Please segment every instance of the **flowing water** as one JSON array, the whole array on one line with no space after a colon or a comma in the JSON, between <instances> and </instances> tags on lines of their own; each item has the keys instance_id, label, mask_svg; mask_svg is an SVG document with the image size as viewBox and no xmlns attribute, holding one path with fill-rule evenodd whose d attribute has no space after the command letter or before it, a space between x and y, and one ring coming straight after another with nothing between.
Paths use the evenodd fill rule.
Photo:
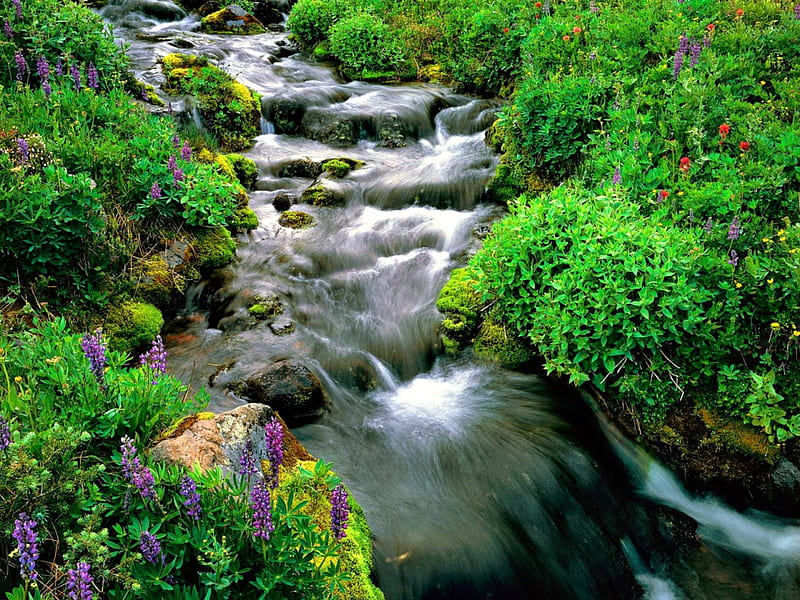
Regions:
<instances>
[{"instance_id":1,"label":"flowing water","mask_svg":"<svg viewBox=\"0 0 800 600\"><path fill-rule=\"evenodd\" d=\"M490 224L503 214L500 208L479 202L497 160L483 143L484 132L500 107L493 101L470 98L433 85L379 85L341 81L329 66L315 63L294 52L281 31L243 38L197 34L198 20L167 0L116 0L101 12L128 44L137 76L157 86L163 81L155 60L175 51L204 55L262 95L265 120L249 155L259 166L259 179L250 201L262 225L239 239L238 259L191 290L187 307L169 336L172 371L196 387L211 383L212 409L223 410L244 402L226 387L281 358L301 359L321 380L333 404L328 416L293 431L315 455L332 462L364 508L375 537L376 578L389 600L444 599L598 599L631 598L711 600L757 598L780 600L799 597L800 528L764 515L741 515L713 500L691 498L670 473L602 423L583 398L537 375L510 372L465 355L453 360L438 355L435 300L450 271L473 253ZM317 161L343 156L366 163L342 179L324 181L346 200L343 206L320 208L301 204L296 207L313 215L318 226L298 231L281 227L271 201L280 193L299 195L313 180L286 176L282 166L301 157ZM699 543L688 550L678 544L653 507L666 506L659 514L697 522ZM253 323L246 310L257 296L279 298L286 311L277 324ZM190 99L169 97L175 111L198 123ZM354 138L335 147L326 144L331 123ZM407 146L389 149L380 145L381 131L404 137ZM277 120L288 113L294 126Z\"/></svg>"}]
</instances>

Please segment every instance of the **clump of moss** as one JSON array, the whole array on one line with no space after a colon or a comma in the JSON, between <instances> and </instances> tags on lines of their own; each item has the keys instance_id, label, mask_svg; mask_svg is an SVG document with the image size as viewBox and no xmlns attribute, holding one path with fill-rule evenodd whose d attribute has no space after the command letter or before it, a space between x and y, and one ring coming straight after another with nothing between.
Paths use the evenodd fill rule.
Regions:
<instances>
[{"instance_id":1,"label":"clump of moss","mask_svg":"<svg viewBox=\"0 0 800 600\"><path fill-rule=\"evenodd\" d=\"M304 202L317 206L323 207L343 203L345 199L333 190L322 185L317 184L310 187L303 191L301 198Z\"/></svg>"},{"instance_id":2,"label":"clump of moss","mask_svg":"<svg viewBox=\"0 0 800 600\"><path fill-rule=\"evenodd\" d=\"M521 341L518 336L511 332L501 323L490 317L484 320L480 328L474 343L475 354L481 358L499 363L502 367L511 368L516 368L532 360L534 355Z\"/></svg>"},{"instance_id":3,"label":"clump of moss","mask_svg":"<svg viewBox=\"0 0 800 600\"><path fill-rule=\"evenodd\" d=\"M271 298L263 299L249 307L248 312L254 317L259 320L264 320L281 315L284 312L284 308L276 296Z\"/></svg>"},{"instance_id":4,"label":"clump of moss","mask_svg":"<svg viewBox=\"0 0 800 600\"><path fill-rule=\"evenodd\" d=\"M258 218L254 211L247 207L235 209L233 216L229 219L228 224L231 229L242 231L247 231L255 229L259 226Z\"/></svg>"},{"instance_id":5,"label":"clump of moss","mask_svg":"<svg viewBox=\"0 0 800 600\"><path fill-rule=\"evenodd\" d=\"M203 229L196 231L193 246L198 268L202 270L208 270L221 267L227 264L233 260L236 248L236 244L228 230L223 227Z\"/></svg>"},{"instance_id":6,"label":"clump of moss","mask_svg":"<svg viewBox=\"0 0 800 600\"><path fill-rule=\"evenodd\" d=\"M266 30L260 21L236 5L236 8L229 7L216 11L202 18L201 23L201 29L204 33L219 34L240 34L248 35L264 33Z\"/></svg>"},{"instance_id":7,"label":"clump of moss","mask_svg":"<svg viewBox=\"0 0 800 600\"><path fill-rule=\"evenodd\" d=\"M126 302L111 309L107 315L104 330L108 336L110 348L118 351L132 354L148 345L159 333L164 324L164 320L160 310L151 304L142 302Z\"/></svg>"},{"instance_id":8,"label":"clump of moss","mask_svg":"<svg viewBox=\"0 0 800 600\"><path fill-rule=\"evenodd\" d=\"M202 148L194 155L197 162L204 164L212 164L217 166L221 172L227 176L233 181L238 181L234 168L226 156L215 153L206 148Z\"/></svg>"},{"instance_id":9,"label":"clump of moss","mask_svg":"<svg viewBox=\"0 0 800 600\"><path fill-rule=\"evenodd\" d=\"M338 159L332 159L322 163L321 168L335 178L341 178L346 176L351 170L350 164Z\"/></svg>"},{"instance_id":10,"label":"clump of moss","mask_svg":"<svg viewBox=\"0 0 800 600\"><path fill-rule=\"evenodd\" d=\"M246 189L252 189L255 185L258 175L258 170L254 161L240 154L227 154L225 157L231 165L240 184Z\"/></svg>"},{"instance_id":11,"label":"clump of moss","mask_svg":"<svg viewBox=\"0 0 800 600\"><path fill-rule=\"evenodd\" d=\"M166 106L165 102L158 96L154 87L139 80L136 80L134 86L136 88L140 91L140 96L142 100L152 105L162 107Z\"/></svg>"},{"instance_id":12,"label":"clump of moss","mask_svg":"<svg viewBox=\"0 0 800 600\"><path fill-rule=\"evenodd\" d=\"M350 513L344 539L341 541L340 548L333 560L339 560L340 571L350 576L344 583L344 589L336 593L335 597L341 600L384 600L384 594L369 580L373 564L372 555L372 537L362 509L348 491L348 508ZM275 492L279 496L286 497L291 493L297 503L305 503L302 510L320 530L331 530L329 479L334 476L332 472L322 474L313 461L298 461L294 467L281 472L280 484Z\"/></svg>"},{"instance_id":13,"label":"clump of moss","mask_svg":"<svg viewBox=\"0 0 800 600\"><path fill-rule=\"evenodd\" d=\"M186 282L185 277L169 267L163 255L157 254L142 261L132 272L136 282L135 292L136 296L161 308L175 308L182 298Z\"/></svg>"},{"instance_id":14,"label":"clump of moss","mask_svg":"<svg viewBox=\"0 0 800 600\"><path fill-rule=\"evenodd\" d=\"M696 411L710 431L709 440L733 452L773 464L780 458L780 452L778 447L770 441L768 436L763 430L750 425L728 419L707 408L702 408Z\"/></svg>"},{"instance_id":15,"label":"clump of moss","mask_svg":"<svg viewBox=\"0 0 800 600\"><path fill-rule=\"evenodd\" d=\"M475 287L474 277L468 268L454 269L449 280L440 292L436 305L438 310L445 315L441 325L442 342L446 353L454 354L472 342L476 332L481 304L480 296Z\"/></svg>"},{"instance_id":16,"label":"clump of moss","mask_svg":"<svg viewBox=\"0 0 800 600\"><path fill-rule=\"evenodd\" d=\"M314 219L310 214L300 211L286 211L281 214L278 222L281 226L294 229L303 229L311 227L315 225Z\"/></svg>"},{"instance_id":17,"label":"clump of moss","mask_svg":"<svg viewBox=\"0 0 800 600\"><path fill-rule=\"evenodd\" d=\"M421 67L418 73L418 78L422 81L438 84L445 84L453 82L446 73L441 65L437 64L429 64Z\"/></svg>"},{"instance_id":18,"label":"clump of moss","mask_svg":"<svg viewBox=\"0 0 800 600\"><path fill-rule=\"evenodd\" d=\"M172 53L161 59L162 69L166 78L164 89L171 94L190 94L197 98L201 115L205 124L227 149L236 150L250 146L250 140L260 134L260 97L219 68L209 64L208 60L202 57L177 53Z\"/></svg>"}]
</instances>

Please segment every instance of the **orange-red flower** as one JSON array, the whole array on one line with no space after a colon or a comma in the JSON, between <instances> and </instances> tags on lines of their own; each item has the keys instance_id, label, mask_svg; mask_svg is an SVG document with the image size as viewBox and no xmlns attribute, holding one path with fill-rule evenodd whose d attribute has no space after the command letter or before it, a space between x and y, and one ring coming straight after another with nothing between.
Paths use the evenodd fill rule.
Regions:
<instances>
[{"instance_id":1,"label":"orange-red flower","mask_svg":"<svg viewBox=\"0 0 800 600\"><path fill-rule=\"evenodd\" d=\"M570 36L568 35L564 35L562 39L566 42L569 41L570 41Z\"/></svg>"},{"instance_id":2,"label":"orange-red flower","mask_svg":"<svg viewBox=\"0 0 800 600\"><path fill-rule=\"evenodd\" d=\"M691 163L690 159L687 157L682 157L679 162L680 163L680 167L684 172L688 173Z\"/></svg>"},{"instance_id":3,"label":"orange-red flower","mask_svg":"<svg viewBox=\"0 0 800 600\"><path fill-rule=\"evenodd\" d=\"M749 142L745 141L741 141L743 142L740 142L739 147L742 151L748 151L750 147L750 146Z\"/></svg>"},{"instance_id":4,"label":"orange-red flower","mask_svg":"<svg viewBox=\"0 0 800 600\"><path fill-rule=\"evenodd\" d=\"M666 199L669 195L669 192L666 190L661 190L660 195L662 201Z\"/></svg>"},{"instance_id":5,"label":"orange-red flower","mask_svg":"<svg viewBox=\"0 0 800 600\"><path fill-rule=\"evenodd\" d=\"M711 23L707 25L706 29L711 32L713 32L715 28L715 24L713 23Z\"/></svg>"},{"instance_id":6,"label":"orange-red flower","mask_svg":"<svg viewBox=\"0 0 800 600\"><path fill-rule=\"evenodd\" d=\"M509 32L509 28L505 27L507 28L503 28L503 33L507 33Z\"/></svg>"},{"instance_id":7,"label":"orange-red flower","mask_svg":"<svg viewBox=\"0 0 800 600\"><path fill-rule=\"evenodd\" d=\"M581 28L576 26L572 30L573 34L580 34L582 30Z\"/></svg>"},{"instance_id":8,"label":"orange-red flower","mask_svg":"<svg viewBox=\"0 0 800 600\"><path fill-rule=\"evenodd\" d=\"M742 8L738 8L735 12L737 18L743 17L744 11Z\"/></svg>"},{"instance_id":9,"label":"orange-red flower","mask_svg":"<svg viewBox=\"0 0 800 600\"><path fill-rule=\"evenodd\" d=\"M724 140L730 132L730 127L728 124L724 123L719 126L719 133L720 137Z\"/></svg>"}]
</instances>

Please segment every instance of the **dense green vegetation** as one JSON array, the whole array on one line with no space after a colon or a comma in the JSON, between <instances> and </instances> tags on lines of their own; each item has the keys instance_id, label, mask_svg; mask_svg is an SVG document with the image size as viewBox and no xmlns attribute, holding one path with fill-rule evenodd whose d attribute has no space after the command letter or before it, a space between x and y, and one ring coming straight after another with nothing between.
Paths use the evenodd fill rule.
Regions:
<instances>
[{"instance_id":1,"label":"dense green vegetation","mask_svg":"<svg viewBox=\"0 0 800 600\"><path fill-rule=\"evenodd\" d=\"M333 42L337 24L358 15L381 37L401 45L396 54L415 61L418 75L453 81L465 89L510 97L488 140L504 155L491 189L494 197L508 202L513 214L499 225L468 268L485 305L542 353L547 370L577 383L590 382L632 406L640 417L659 418L684 398L760 427L777 442L800 436L799 306L800 300L800 137L797 132L800 36L800 9L792 2L688 0L543 2L439 0L413 2L299 0L288 24L302 44L340 60L347 69L353 49ZM388 60L368 66L372 70L398 69Z\"/></svg>"}]
</instances>

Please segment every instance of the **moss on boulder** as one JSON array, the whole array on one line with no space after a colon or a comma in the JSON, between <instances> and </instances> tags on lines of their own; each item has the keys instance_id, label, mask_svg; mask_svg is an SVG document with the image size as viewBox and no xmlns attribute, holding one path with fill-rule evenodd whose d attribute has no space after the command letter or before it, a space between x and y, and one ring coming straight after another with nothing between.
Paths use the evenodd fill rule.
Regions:
<instances>
[{"instance_id":1,"label":"moss on boulder","mask_svg":"<svg viewBox=\"0 0 800 600\"><path fill-rule=\"evenodd\" d=\"M256 298L257 302L248 308L249 313L258 320L267 320L282 315L285 310L277 297L271 297L269 298Z\"/></svg>"},{"instance_id":2,"label":"moss on boulder","mask_svg":"<svg viewBox=\"0 0 800 600\"><path fill-rule=\"evenodd\" d=\"M478 325L478 318L481 305L480 296L475 288L474 277L468 268L461 268L452 271L450 278L441 291L436 304L438 310L443 313L444 317L440 327L443 345L446 353L454 354L472 342L475 336Z\"/></svg>"},{"instance_id":3,"label":"moss on boulder","mask_svg":"<svg viewBox=\"0 0 800 600\"><path fill-rule=\"evenodd\" d=\"M233 216L229 220L229 227L238 231L247 231L255 229L259 226L258 218L254 211L247 207L235 209Z\"/></svg>"},{"instance_id":4,"label":"moss on boulder","mask_svg":"<svg viewBox=\"0 0 800 600\"><path fill-rule=\"evenodd\" d=\"M248 190L252 189L255 185L258 175L258 170L254 161L240 154L227 154L225 157L232 167L236 177L241 185Z\"/></svg>"},{"instance_id":5,"label":"moss on boulder","mask_svg":"<svg viewBox=\"0 0 800 600\"><path fill-rule=\"evenodd\" d=\"M227 264L233 260L236 248L236 244L228 230L223 227L202 229L195 232L193 246L198 268L202 270L208 270L221 267Z\"/></svg>"},{"instance_id":6,"label":"moss on boulder","mask_svg":"<svg viewBox=\"0 0 800 600\"><path fill-rule=\"evenodd\" d=\"M201 31L205 33L216 34L229 34L248 35L264 33L266 30L261 22L252 15L246 12L243 8L236 4L231 5L212 13L202 18L201 23Z\"/></svg>"},{"instance_id":7,"label":"moss on boulder","mask_svg":"<svg viewBox=\"0 0 800 600\"><path fill-rule=\"evenodd\" d=\"M158 335L164 323L164 319L160 310L149 303L128 301L116 306L109 311L104 326L104 330L108 336L110 348L133 355L146 346Z\"/></svg>"},{"instance_id":8,"label":"moss on boulder","mask_svg":"<svg viewBox=\"0 0 800 600\"><path fill-rule=\"evenodd\" d=\"M339 178L345 177L353 168L345 161L338 159L332 159L322 163L321 167L323 171L331 175L332 177Z\"/></svg>"},{"instance_id":9,"label":"moss on boulder","mask_svg":"<svg viewBox=\"0 0 800 600\"><path fill-rule=\"evenodd\" d=\"M169 266L162 254L157 254L144 260L134 268L133 275L136 282L135 292L136 296L163 309L176 308L182 299L186 283L185 277Z\"/></svg>"},{"instance_id":10,"label":"moss on boulder","mask_svg":"<svg viewBox=\"0 0 800 600\"><path fill-rule=\"evenodd\" d=\"M344 197L332 189L324 186L320 184L316 184L304 190L301 196L302 201L316 206L323 207L344 203Z\"/></svg>"},{"instance_id":11,"label":"moss on boulder","mask_svg":"<svg viewBox=\"0 0 800 600\"><path fill-rule=\"evenodd\" d=\"M281 226L294 229L303 229L311 227L315 225L315 220L310 214L300 211L286 211L281 214L278 222Z\"/></svg>"},{"instance_id":12,"label":"moss on boulder","mask_svg":"<svg viewBox=\"0 0 800 600\"><path fill-rule=\"evenodd\" d=\"M474 343L474 352L478 357L498 363L504 367L514 369L534 359L534 353L526 347L515 333L507 329L504 325L490 316L481 325Z\"/></svg>"}]
</instances>

